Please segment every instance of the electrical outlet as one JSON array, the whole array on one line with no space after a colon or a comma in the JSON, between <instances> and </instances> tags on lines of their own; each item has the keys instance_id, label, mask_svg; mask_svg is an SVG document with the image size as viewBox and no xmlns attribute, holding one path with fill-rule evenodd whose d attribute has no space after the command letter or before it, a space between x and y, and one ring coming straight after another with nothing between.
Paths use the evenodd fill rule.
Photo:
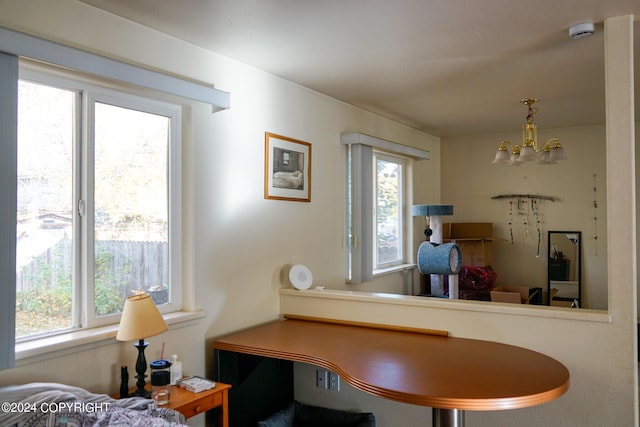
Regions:
<instances>
[{"instance_id":1,"label":"electrical outlet","mask_svg":"<svg viewBox=\"0 0 640 427\"><path fill-rule=\"evenodd\" d=\"M328 388L328 384L329 374L327 370L321 369L316 369L316 387L319 388L327 389Z\"/></svg>"},{"instance_id":2,"label":"electrical outlet","mask_svg":"<svg viewBox=\"0 0 640 427\"><path fill-rule=\"evenodd\" d=\"M335 391L339 391L340 389L340 376L337 374L333 372L329 372L329 377L328 386L329 390Z\"/></svg>"}]
</instances>

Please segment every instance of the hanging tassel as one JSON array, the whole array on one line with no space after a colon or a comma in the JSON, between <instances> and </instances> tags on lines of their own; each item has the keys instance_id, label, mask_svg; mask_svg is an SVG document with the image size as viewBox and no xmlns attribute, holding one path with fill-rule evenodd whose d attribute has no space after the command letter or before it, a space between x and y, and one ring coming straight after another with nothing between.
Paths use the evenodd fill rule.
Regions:
<instances>
[{"instance_id":1,"label":"hanging tassel","mask_svg":"<svg viewBox=\"0 0 640 427\"><path fill-rule=\"evenodd\" d=\"M512 245L514 244L513 231L512 227L513 219L513 201L510 201L509 204L509 222L510 240Z\"/></svg>"}]
</instances>

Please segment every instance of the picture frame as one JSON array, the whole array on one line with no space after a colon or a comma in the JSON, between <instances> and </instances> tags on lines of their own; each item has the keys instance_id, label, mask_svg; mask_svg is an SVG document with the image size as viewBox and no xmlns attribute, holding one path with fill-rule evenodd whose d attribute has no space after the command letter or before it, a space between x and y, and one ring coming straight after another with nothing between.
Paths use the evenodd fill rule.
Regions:
<instances>
[{"instance_id":1,"label":"picture frame","mask_svg":"<svg viewBox=\"0 0 640 427\"><path fill-rule=\"evenodd\" d=\"M312 147L311 143L306 142L268 132L265 132L265 157L264 180L264 198L269 199L307 202L311 202L311 165Z\"/></svg>"}]
</instances>

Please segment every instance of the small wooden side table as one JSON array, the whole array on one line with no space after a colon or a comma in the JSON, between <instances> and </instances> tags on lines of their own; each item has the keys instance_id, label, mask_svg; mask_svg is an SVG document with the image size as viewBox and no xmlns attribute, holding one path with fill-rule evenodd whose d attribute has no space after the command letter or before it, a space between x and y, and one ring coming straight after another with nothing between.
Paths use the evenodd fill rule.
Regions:
<instances>
[{"instance_id":1,"label":"small wooden side table","mask_svg":"<svg viewBox=\"0 0 640 427\"><path fill-rule=\"evenodd\" d=\"M167 405L159 406L170 408L176 410L184 415L186 419L218 407L220 407L220 425L223 427L228 427L229 423L228 414L228 390L232 387L227 384L216 382L216 386L212 389L207 390L197 393L193 393L175 385L171 386L169 401Z\"/></svg>"},{"instance_id":2,"label":"small wooden side table","mask_svg":"<svg viewBox=\"0 0 640 427\"><path fill-rule=\"evenodd\" d=\"M216 386L212 389L206 390L198 393L194 393L175 385L171 385L170 392L170 396L168 404L159 406L161 408L168 408L173 409L183 414L186 419L219 407L220 411L219 422L222 427L229 427L228 392L232 385L216 382ZM115 398L119 398L119 395L114 395ZM133 393L135 389L130 390Z\"/></svg>"}]
</instances>

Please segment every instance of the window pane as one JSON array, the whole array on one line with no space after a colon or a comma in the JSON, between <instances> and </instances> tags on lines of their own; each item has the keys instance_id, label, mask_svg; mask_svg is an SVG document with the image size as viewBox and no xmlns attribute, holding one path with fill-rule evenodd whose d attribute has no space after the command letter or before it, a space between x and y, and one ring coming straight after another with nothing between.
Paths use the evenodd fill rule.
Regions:
<instances>
[{"instance_id":1,"label":"window pane","mask_svg":"<svg viewBox=\"0 0 640 427\"><path fill-rule=\"evenodd\" d=\"M402 261L402 217L401 206L402 163L390 161L378 157L376 161L377 180L376 189L377 198L376 211L376 263L377 267Z\"/></svg>"},{"instance_id":2,"label":"window pane","mask_svg":"<svg viewBox=\"0 0 640 427\"><path fill-rule=\"evenodd\" d=\"M58 89L20 80L18 92L18 150L17 229L16 338L44 332L52 332L73 326L72 311L72 287L73 255L72 244L73 201L72 193L74 92Z\"/></svg>"},{"instance_id":3,"label":"window pane","mask_svg":"<svg viewBox=\"0 0 640 427\"><path fill-rule=\"evenodd\" d=\"M134 290L144 290L150 293L158 305L169 302L168 273L168 144L169 118L153 114L101 103L95 103L95 165L94 180L95 196L94 229L95 260L94 264L95 288L95 312L98 316L121 312L125 299Z\"/></svg>"}]
</instances>

